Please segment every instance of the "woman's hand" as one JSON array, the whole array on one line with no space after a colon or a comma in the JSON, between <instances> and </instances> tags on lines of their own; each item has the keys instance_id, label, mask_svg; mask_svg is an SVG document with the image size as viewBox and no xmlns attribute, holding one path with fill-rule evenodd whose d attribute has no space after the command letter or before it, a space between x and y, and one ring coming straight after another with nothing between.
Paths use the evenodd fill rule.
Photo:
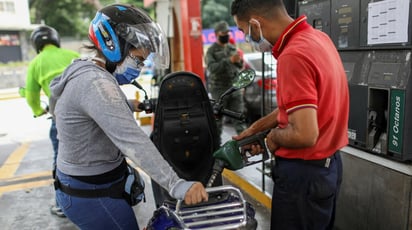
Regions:
<instances>
[{"instance_id":1,"label":"woman's hand","mask_svg":"<svg viewBox=\"0 0 412 230\"><path fill-rule=\"evenodd\" d=\"M196 204L208 200L208 195L203 185L199 182L195 182L189 189L186 193L184 198L185 204L190 205Z\"/></svg>"}]
</instances>

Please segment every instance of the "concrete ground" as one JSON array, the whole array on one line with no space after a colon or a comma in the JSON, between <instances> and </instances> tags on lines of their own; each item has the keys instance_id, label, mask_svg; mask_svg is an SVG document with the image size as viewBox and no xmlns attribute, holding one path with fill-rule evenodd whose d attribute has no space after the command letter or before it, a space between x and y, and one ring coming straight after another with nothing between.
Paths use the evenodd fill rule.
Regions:
<instances>
[{"instance_id":1,"label":"concrete ground","mask_svg":"<svg viewBox=\"0 0 412 230\"><path fill-rule=\"evenodd\" d=\"M31 112L23 99L16 97L16 89L9 89L0 91L0 211L0 228L5 230L14 229L56 229L69 230L77 228L67 219L51 215L49 209L54 201L54 193L51 176L52 152L51 146L48 136L50 121L47 117L33 118ZM226 184L233 184L242 190L248 201L252 203L256 210L256 218L258 222L258 229L264 230L269 229L270 217L270 197L267 192L262 192L262 173L257 169L258 165L254 165L236 172L228 171L224 173ZM145 174L147 202L133 207L141 227L145 226L155 209L149 178ZM229 127L225 127L223 140L227 140L235 132ZM271 191L271 184L270 179L266 177L265 182L266 191ZM142 126L146 131L150 130L150 126Z\"/></svg>"}]
</instances>

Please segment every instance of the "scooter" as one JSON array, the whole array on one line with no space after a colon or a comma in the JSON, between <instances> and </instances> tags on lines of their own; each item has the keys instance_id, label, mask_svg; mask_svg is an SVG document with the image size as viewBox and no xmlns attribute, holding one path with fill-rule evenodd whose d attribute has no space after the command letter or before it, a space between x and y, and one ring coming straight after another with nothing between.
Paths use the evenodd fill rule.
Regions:
<instances>
[{"instance_id":1,"label":"scooter","mask_svg":"<svg viewBox=\"0 0 412 230\"><path fill-rule=\"evenodd\" d=\"M167 229L171 228L186 229L230 229L249 226L245 229L255 229L254 209L244 199L240 191L231 186L222 186L220 174L222 170L214 170L216 162L221 162L213 157L213 153L220 147L218 142L215 119L219 119L224 115L238 119L245 119L243 114L228 110L223 107L223 102L226 96L251 84L255 75L254 70L247 70L240 73L237 80L232 87L215 100L209 98L202 82L199 77L189 72L178 72L167 75L163 80L159 89L159 96L157 102L147 98L146 94L140 108L147 112L155 111L153 131L151 135L152 140L163 156L171 165L179 176L187 180L198 180L212 188L207 188L209 192L209 202L195 207L191 206L180 205L182 201L173 201L166 191L152 181L153 190L157 209L148 225L148 229ZM145 92L137 82L132 82L135 86ZM181 217L181 215L188 212L194 215ZM243 212L237 213L232 207L236 207ZM217 213L207 211L217 208ZM200 215L204 223L198 223ZM223 220L215 220L215 218L223 218ZM210 179L213 171L213 180ZM184 222L189 220L190 224Z\"/></svg>"},{"instance_id":2,"label":"scooter","mask_svg":"<svg viewBox=\"0 0 412 230\"><path fill-rule=\"evenodd\" d=\"M255 212L250 203L246 202L240 190L232 186L224 186L210 187L217 175L221 173L225 168L231 170L238 170L243 168L269 159L269 153L266 147L260 159L250 160L256 156L252 156L243 147L256 143L265 146L264 142L268 131L265 131L239 141L232 140L227 142L213 154L215 161L212 174L207 184L206 190L209 194L209 198L208 202L190 206L184 205L182 199L176 202L170 201L165 201L162 206L155 211L145 230L168 229L200 229L204 230L213 229L240 229L253 230L257 228L257 222L255 218Z\"/></svg>"},{"instance_id":3,"label":"scooter","mask_svg":"<svg viewBox=\"0 0 412 230\"><path fill-rule=\"evenodd\" d=\"M140 108L146 112L155 111L154 115L153 130L150 136L152 140L164 158L175 170L179 177L193 181L199 181L206 185L213 170L214 159L213 154L220 146L216 123L216 119L220 119L223 115L232 117L241 120L245 118L244 114L228 110L224 108L223 103L226 97L232 93L245 87L252 83L255 73L253 70L245 70L238 75L238 78L234 85L225 92L217 99L210 99L202 81L198 76L190 72L177 72L166 75L161 82L159 89L159 94L156 102L148 98L146 93ZM165 190L154 181L152 181L152 185L156 207L160 207L164 201L171 198L166 190ZM214 181L213 186L217 186L222 185L222 179L219 174ZM142 90L137 82L132 82L135 86Z\"/></svg>"}]
</instances>

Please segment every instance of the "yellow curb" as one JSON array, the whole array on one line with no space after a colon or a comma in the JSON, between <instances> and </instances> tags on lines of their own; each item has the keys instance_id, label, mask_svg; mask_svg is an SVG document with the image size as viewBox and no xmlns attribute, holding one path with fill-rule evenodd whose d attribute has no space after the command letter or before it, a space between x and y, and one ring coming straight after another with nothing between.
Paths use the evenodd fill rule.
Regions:
<instances>
[{"instance_id":1,"label":"yellow curb","mask_svg":"<svg viewBox=\"0 0 412 230\"><path fill-rule=\"evenodd\" d=\"M271 198L255 186L236 174L232 171L228 170L225 169L222 174L224 178L228 180L236 186L240 188L252 198L256 200L256 201L260 203L268 209L270 210L271 208Z\"/></svg>"}]
</instances>

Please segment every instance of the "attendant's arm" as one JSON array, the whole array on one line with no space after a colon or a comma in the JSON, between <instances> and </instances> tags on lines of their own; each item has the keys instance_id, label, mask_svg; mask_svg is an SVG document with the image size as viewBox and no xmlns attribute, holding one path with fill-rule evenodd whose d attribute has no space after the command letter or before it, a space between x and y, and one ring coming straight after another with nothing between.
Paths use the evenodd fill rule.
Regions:
<instances>
[{"instance_id":1,"label":"attendant's arm","mask_svg":"<svg viewBox=\"0 0 412 230\"><path fill-rule=\"evenodd\" d=\"M277 127L278 123L277 122L278 110L277 108L270 113L256 121L249 127L237 136L233 136L234 141L235 140L240 140L244 138L255 134L263 131Z\"/></svg>"},{"instance_id":2,"label":"attendant's arm","mask_svg":"<svg viewBox=\"0 0 412 230\"><path fill-rule=\"evenodd\" d=\"M317 110L313 108L306 108L302 109L299 109L288 115L288 121L289 123L287 127L282 129L278 128L272 129L270 133L267 136L267 144L270 150L274 150L278 148L278 147L295 148L293 149L310 147L316 144L319 134L318 124L317 119Z\"/></svg>"}]
</instances>

